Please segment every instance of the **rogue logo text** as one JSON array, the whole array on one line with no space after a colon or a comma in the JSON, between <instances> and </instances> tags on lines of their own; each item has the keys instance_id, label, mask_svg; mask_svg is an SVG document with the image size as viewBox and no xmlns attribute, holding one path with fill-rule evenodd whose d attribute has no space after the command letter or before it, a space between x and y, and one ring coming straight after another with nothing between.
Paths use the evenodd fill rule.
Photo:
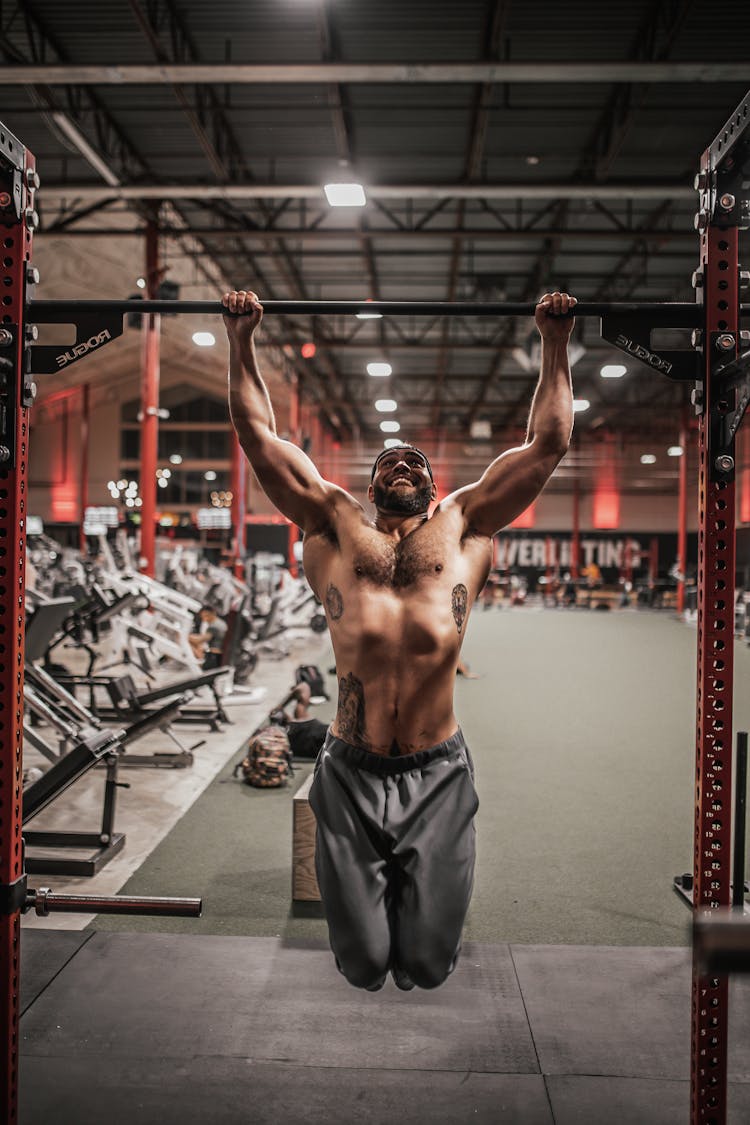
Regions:
<instances>
[{"instance_id":1,"label":"rogue logo text","mask_svg":"<svg viewBox=\"0 0 750 1125\"><path fill-rule=\"evenodd\" d=\"M111 340L112 338L108 329L106 329L92 336L88 340L77 344L70 350L56 356L56 361L59 368L61 368L76 360L86 353Z\"/></svg>"},{"instance_id":2,"label":"rogue logo text","mask_svg":"<svg viewBox=\"0 0 750 1125\"><path fill-rule=\"evenodd\" d=\"M672 370L673 364L666 360L651 352L642 345L635 342L620 333L615 340L615 345L619 348L628 352L656 369L668 374Z\"/></svg>"}]
</instances>

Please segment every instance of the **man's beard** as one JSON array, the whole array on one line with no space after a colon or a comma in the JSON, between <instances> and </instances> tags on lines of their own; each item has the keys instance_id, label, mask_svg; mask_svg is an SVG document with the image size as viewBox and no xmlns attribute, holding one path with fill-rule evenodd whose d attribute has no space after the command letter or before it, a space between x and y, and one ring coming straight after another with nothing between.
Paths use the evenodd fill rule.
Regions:
<instances>
[{"instance_id":1,"label":"man's beard","mask_svg":"<svg viewBox=\"0 0 750 1125\"><path fill-rule=\"evenodd\" d=\"M428 510L432 497L432 486L428 485L406 492L400 489L384 488L378 485L373 486L375 504L378 509L390 513L404 515L422 514Z\"/></svg>"}]
</instances>

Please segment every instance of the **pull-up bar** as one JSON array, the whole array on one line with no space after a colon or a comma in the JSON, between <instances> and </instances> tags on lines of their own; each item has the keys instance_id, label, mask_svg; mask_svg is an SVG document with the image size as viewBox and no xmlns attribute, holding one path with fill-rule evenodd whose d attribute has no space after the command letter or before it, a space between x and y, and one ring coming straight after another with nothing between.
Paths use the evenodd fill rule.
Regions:
<instances>
[{"instance_id":1,"label":"pull-up bar","mask_svg":"<svg viewBox=\"0 0 750 1125\"><path fill-rule=\"evenodd\" d=\"M341 315L384 315L471 317L533 317L537 306L533 303L494 302L365 301L263 300L264 314ZM28 310L31 320L62 322L63 316L95 314L230 314L220 302L204 301L122 299L118 300L42 300L29 302ZM705 314L702 306L694 302L631 302L621 303L599 302L579 302L571 314L578 317L633 316L652 317L657 327L692 328L701 326ZM741 316L750 317L750 304L741 306Z\"/></svg>"}]
</instances>

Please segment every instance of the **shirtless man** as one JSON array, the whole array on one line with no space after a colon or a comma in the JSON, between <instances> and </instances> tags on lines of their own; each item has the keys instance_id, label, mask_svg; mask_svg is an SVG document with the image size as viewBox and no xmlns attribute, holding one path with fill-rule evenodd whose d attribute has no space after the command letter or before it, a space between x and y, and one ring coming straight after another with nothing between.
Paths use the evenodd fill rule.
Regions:
<instances>
[{"instance_id":1,"label":"shirtless man","mask_svg":"<svg viewBox=\"0 0 750 1125\"><path fill-rule=\"evenodd\" d=\"M534 315L542 340L541 369L524 444L497 457L477 482L456 490L427 515L437 493L427 455L408 444L381 452L373 466L368 496L376 511L374 521L349 493L322 478L304 451L277 436L271 401L260 373L252 337L262 318L262 306L254 292L236 291L224 295L225 320L230 346L229 397L231 417L241 443L269 499L304 532L304 574L326 610L339 682L337 715L318 758L309 800L317 819L316 868L336 965L352 985L374 991L383 986L389 970L400 989L437 987L455 967L472 889L475 851L473 765L453 710L455 677L469 612L490 571L492 535L510 523L537 497L568 448L574 418L567 348L575 299L559 292L543 295Z\"/></svg>"}]
</instances>

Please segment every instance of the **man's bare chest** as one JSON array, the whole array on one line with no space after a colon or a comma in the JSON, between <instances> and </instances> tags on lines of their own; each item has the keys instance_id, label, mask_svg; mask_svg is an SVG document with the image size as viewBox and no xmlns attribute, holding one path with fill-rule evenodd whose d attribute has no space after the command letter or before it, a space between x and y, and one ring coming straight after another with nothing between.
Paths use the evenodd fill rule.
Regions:
<instances>
[{"instance_id":1,"label":"man's bare chest","mask_svg":"<svg viewBox=\"0 0 750 1125\"><path fill-rule=\"evenodd\" d=\"M398 542L377 533L366 530L352 537L349 543L344 545L341 561L344 568L350 572L353 581L361 581L379 587L401 591L418 586L424 581L439 578L445 574L447 558L452 557L455 562L455 553L450 552L444 537L433 533L428 528L422 528Z\"/></svg>"}]
</instances>

